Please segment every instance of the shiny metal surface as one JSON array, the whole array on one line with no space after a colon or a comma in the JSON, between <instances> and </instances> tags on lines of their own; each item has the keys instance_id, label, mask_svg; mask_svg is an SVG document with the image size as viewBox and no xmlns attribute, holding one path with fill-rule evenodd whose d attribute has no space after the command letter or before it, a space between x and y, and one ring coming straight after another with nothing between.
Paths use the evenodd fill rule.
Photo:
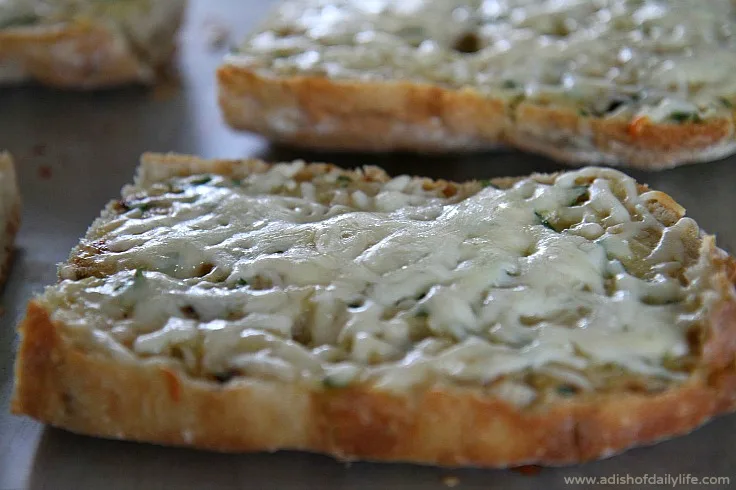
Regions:
<instances>
[{"instance_id":1,"label":"shiny metal surface","mask_svg":"<svg viewBox=\"0 0 736 490\"><path fill-rule=\"evenodd\" d=\"M411 173L458 180L556 170L563 168L544 159L512 153L479 155L468 158L428 158L401 156L318 155L271 147L255 136L233 133L221 123L215 100L213 71L224 51L213 49L207 39L213 22L231 27L234 37L248 30L266 10L269 2L254 0L193 1L179 59L181 87L173 92L130 89L94 94L62 93L30 87L0 90L0 148L10 149L16 156L24 199L23 225L18 240L19 249L11 275L0 301L4 313L0 319L0 490L41 489L129 489L342 488L445 488L456 481L444 479L449 475L459 478L459 488L537 489L588 488L592 485L566 482L565 477L581 476L630 478L657 475L729 476L736 487L736 416L724 417L687 436L649 448L635 450L609 460L566 469L546 469L534 475L513 471L448 470L389 464L354 464L348 467L325 457L293 453L242 455L225 455L95 439L44 428L31 420L10 416L7 409L12 386L12 365L16 343L15 327L30 296L55 280L55 264L62 260L108 200L118 195L122 185L131 181L141 151L175 151L211 157L259 156L271 160L300 158L329 161L347 166L371 163L383 166L392 174ZM733 218L736 207L736 158L729 161L686 167L660 173L630 172L638 179L673 195L705 229L718 235L719 246L736 253L736 226ZM617 488L640 487L634 483Z\"/></svg>"}]
</instances>

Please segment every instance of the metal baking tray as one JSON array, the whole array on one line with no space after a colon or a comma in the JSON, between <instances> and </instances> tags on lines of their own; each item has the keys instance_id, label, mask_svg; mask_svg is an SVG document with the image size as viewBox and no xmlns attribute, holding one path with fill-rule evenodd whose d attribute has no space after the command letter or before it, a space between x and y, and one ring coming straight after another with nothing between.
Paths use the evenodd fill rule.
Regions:
<instances>
[{"instance_id":1,"label":"metal baking tray","mask_svg":"<svg viewBox=\"0 0 736 490\"><path fill-rule=\"evenodd\" d=\"M391 174L408 173L459 180L565 169L543 158L508 152L461 157L373 156L312 154L270 146L258 137L231 131L222 123L216 104L214 70L228 46L216 47L224 26L236 40L261 18L272 2L260 0L192 1L177 62L180 84L173 90L131 88L97 93L65 93L39 88L0 89L0 145L16 155L24 201L23 219L14 266L0 300L3 314L0 318L0 490L195 489L280 488L360 489L367 488L468 488L537 489L590 488L593 482L573 484L569 477L588 476L619 484L616 488L637 488L662 478L666 485L650 484L646 488L689 488L693 478L729 477L736 486L736 416L721 417L692 434L648 448L637 449L607 460L573 467L536 470L452 470L394 464L343 464L322 456L289 452L273 454L228 455L89 438L47 428L31 420L8 415L8 405L13 383L12 365L18 341L14 329L23 314L28 298L56 279L56 268L108 200L118 195L121 187L132 180L139 155L145 151L175 151L211 157L260 157L270 160L308 159L334 162L347 167L369 163L382 166ZM736 228L733 217L736 206L736 158L708 164L688 166L660 173L628 172L638 179L673 195L707 231L717 234L720 247L736 253ZM710 488L727 488L725 483Z\"/></svg>"}]
</instances>

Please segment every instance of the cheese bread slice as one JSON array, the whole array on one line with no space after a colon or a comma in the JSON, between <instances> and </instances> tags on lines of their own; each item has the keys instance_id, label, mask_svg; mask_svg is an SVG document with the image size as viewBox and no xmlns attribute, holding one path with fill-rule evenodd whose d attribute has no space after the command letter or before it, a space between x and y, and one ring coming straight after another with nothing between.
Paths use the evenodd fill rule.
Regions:
<instances>
[{"instance_id":1,"label":"cheese bread slice","mask_svg":"<svg viewBox=\"0 0 736 490\"><path fill-rule=\"evenodd\" d=\"M5 283L12 262L15 238L20 225L21 199L15 169L14 162L10 154L0 151L0 286Z\"/></svg>"},{"instance_id":2,"label":"cheese bread slice","mask_svg":"<svg viewBox=\"0 0 736 490\"><path fill-rule=\"evenodd\" d=\"M590 167L567 173L461 183L388 175L374 166L349 171L325 164L208 161L184 156L146 155L135 183L109 204L60 269L60 281L31 301L21 331L13 411L82 434L227 451L296 449L324 453L340 458L497 467L527 463L567 464L609 456L625 449L689 431L736 405L736 302L734 261L666 194L644 187L617 170Z\"/></svg>"},{"instance_id":3,"label":"cheese bread slice","mask_svg":"<svg viewBox=\"0 0 736 490\"><path fill-rule=\"evenodd\" d=\"M132 83L154 83L160 71L169 60L176 46L176 37L186 5L186 0L2 0L0 4L0 84L13 84L29 80L57 87L80 89L92 89Z\"/></svg>"},{"instance_id":4,"label":"cheese bread slice","mask_svg":"<svg viewBox=\"0 0 736 490\"><path fill-rule=\"evenodd\" d=\"M280 142L319 149L388 151L403 150L427 152L476 150L505 145L540 153L564 162L621 165L658 169L689 162L719 159L736 151L734 124L736 91L736 5L730 0L699 1L611 0L590 1L468 0L285 0L264 23L226 58L219 71L220 103L226 120L232 127L258 132Z\"/></svg>"}]
</instances>

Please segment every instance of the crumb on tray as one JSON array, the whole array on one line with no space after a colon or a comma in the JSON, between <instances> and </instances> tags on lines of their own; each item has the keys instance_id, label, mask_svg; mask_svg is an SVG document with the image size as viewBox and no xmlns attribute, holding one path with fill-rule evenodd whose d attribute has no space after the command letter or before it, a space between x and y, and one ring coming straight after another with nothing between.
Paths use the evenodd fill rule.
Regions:
<instances>
[{"instance_id":1,"label":"crumb on tray","mask_svg":"<svg viewBox=\"0 0 736 490\"><path fill-rule=\"evenodd\" d=\"M50 166L46 165L42 165L38 167L38 176L40 179L47 180L51 178L52 176L52 170Z\"/></svg>"},{"instance_id":2,"label":"crumb on tray","mask_svg":"<svg viewBox=\"0 0 736 490\"><path fill-rule=\"evenodd\" d=\"M526 465L513 468L512 467L512 471L528 476L536 475L541 472L541 467L534 465Z\"/></svg>"},{"instance_id":3,"label":"crumb on tray","mask_svg":"<svg viewBox=\"0 0 736 490\"><path fill-rule=\"evenodd\" d=\"M458 486L460 482L460 480L457 476L447 475L442 478L442 483L446 486L452 488Z\"/></svg>"}]
</instances>

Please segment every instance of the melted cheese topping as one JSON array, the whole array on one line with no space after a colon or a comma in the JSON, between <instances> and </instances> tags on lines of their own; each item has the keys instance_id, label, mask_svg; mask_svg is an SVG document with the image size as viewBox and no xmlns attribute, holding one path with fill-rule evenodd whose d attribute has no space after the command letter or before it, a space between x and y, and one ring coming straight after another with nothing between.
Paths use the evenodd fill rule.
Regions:
<instances>
[{"instance_id":1,"label":"melted cheese topping","mask_svg":"<svg viewBox=\"0 0 736 490\"><path fill-rule=\"evenodd\" d=\"M630 372L674 381L687 374L667 362L691 354L685 333L709 307L708 281L690 281L709 267L705 252L698 261L699 228L689 217L675 217L667 227L652 214L657 202L669 202L666 195L652 191L640 195L634 180L615 170L592 168L566 173L547 183L527 178L506 189L470 184L453 193L402 175L384 183L364 181L359 174L346 175L334 169L305 180L303 163L277 165L239 180L217 175L182 177L127 189L123 200L109 208L61 271L62 281L45 292L55 319L70 325L69 334L124 358L173 359L197 377L242 375L317 382L335 386L369 380L386 389L401 389L432 381L483 384L498 382L523 373L554 369L579 382L590 367L616 366ZM504 391L528 400L523 387L500 384Z\"/></svg>"},{"instance_id":2,"label":"melted cheese topping","mask_svg":"<svg viewBox=\"0 0 736 490\"><path fill-rule=\"evenodd\" d=\"M677 123L715 117L729 117L736 93L736 78L732 69L736 64L736 15L731 1L581 0L445 0L441 1L351 0L285 0L260 31L252 36L228 59L232 63L245 64L277 76L309 74L339 79L413 80L457 87L471 87L487 95L509 99L514 104L524 99L546 103L557 102L577 106L582 116L611 117L649 116L653 121Z\"/></svg>"}]
</instances>

